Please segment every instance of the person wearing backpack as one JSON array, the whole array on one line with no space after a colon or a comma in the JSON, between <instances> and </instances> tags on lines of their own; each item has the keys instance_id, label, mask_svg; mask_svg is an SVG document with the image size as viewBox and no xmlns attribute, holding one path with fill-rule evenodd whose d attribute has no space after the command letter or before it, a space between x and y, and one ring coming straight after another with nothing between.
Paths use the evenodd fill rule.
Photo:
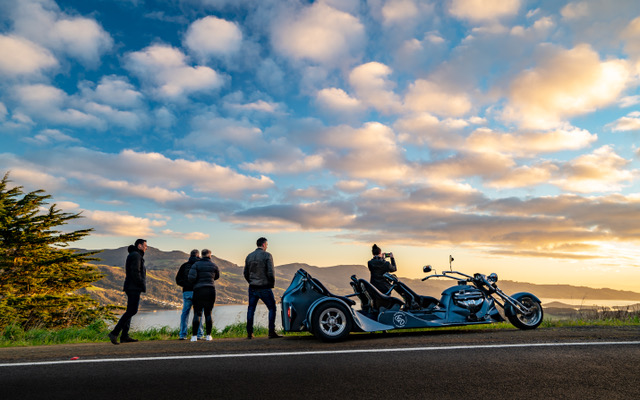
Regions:
<instances>
[{"instance_id":1,"label":"person wearing backpack","mask_svg":"<svg viewBox=\"0 0 640 400\"><path fill-rule=\"evenodd\" d=\"M195 249L191 251L188 261L181 265L175 279L177 284L183 288L183 305L180 322L179 340L187 340L188 321L191 309L193 308L193 283L189 282L188 277L191 268L194 263L200 260L199 256L200 254L199 250ZM200 325L197 334L197 338L201 340L204 337L202 325Z\"/></svg>"}]
</instances>

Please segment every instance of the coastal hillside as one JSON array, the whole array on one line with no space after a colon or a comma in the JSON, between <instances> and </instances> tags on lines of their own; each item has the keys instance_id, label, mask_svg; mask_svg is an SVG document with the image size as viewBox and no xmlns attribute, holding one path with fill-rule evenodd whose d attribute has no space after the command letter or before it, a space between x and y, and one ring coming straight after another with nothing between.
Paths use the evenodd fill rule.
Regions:
<instances>
[{"instance_id":1,"label":"coastal hillside","mask_svg":"<svg viewBox=\"0 0 640 400\"><path fill-rule=\"evenodd\" d=\"M182 289L175 284L175 275L180 265L188 259L188 255L181 251L163 251L150 246L145 255L145 261L147 268L147 293L142 296L141 307L145 309L172 308L180 308L182 303ZM343 295L353 293L349 283L351 274L368 280L370 274L364 265L345 265L322 268L301 263L293 263L275 267L276 275L276 286L274 291L277 301L288 286L293 276L298 269L302 268L319 280L333 293ZM510 294L522 291L530 292L541 298L640 301L640 293L635 292L566 285L542 285L505 280L501 280L498 285L505 293ZM92 262L106 276L84 291L103 304L126 305L126 297L122 291L122 286L124 279L124 263L127 253L127 247L115 249L106 249L95 255L98 260ZM243 267L214 256L213 261L220 267L221 277L216 283L217 295L216 304L244 304L247 300L247 285L242 274ZM451 285L455 281L445 279L422 281L418 279L400 278L418 293L438 297L443 290ZM76 249L82 252L87 250Z\"/></svg>"}]
</instances>

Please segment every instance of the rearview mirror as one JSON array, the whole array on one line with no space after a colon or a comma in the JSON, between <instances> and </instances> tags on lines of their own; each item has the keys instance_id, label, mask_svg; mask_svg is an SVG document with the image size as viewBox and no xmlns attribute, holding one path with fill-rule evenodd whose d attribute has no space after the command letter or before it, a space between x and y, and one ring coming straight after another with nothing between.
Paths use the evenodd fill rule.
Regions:
<instances>
[{"instance_id":1,"label":"rearview mirror","mask_svg":"<svg viewBox=\"0 0 640 400\"><path fill-rule=\"evenodd\" d=\"M423 271L424 273L428 273L432 271L432 267L431 265L427 265L423 267Z\"/></svg>"}]
</instances>

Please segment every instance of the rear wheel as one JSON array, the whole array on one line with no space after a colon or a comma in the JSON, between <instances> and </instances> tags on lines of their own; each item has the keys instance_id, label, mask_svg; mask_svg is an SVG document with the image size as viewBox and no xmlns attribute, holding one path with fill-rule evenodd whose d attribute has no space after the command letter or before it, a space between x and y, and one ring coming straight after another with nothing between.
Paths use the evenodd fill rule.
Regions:
<instances>
[{"instance_id":1,"label":"rear wheel","mask_svg":"<svg viewBox=\"0 0 640 400\"><path fill-rule=\"evenodd\" d=\"M313 334L318 338L325 341L337 341L346 338L350 332L352 327L352 320L346 307L338 303L332 302L320 304L313 313L312 322Z\"/></svg>"},{"instance_id":2,"label":"rear wheel","mask_svg":"<svg viewBox=\"0 0 640 400\"><path fill-rule=\"evenodd\" d=\"M531 296L525 294L514 298L529 310L527 313L523 313L512 306L506 308L505 312L510 322L516 327L523 330L535 329L540 325L543 319L543 310L541 304Z\"/></svg>"}]
</instances>

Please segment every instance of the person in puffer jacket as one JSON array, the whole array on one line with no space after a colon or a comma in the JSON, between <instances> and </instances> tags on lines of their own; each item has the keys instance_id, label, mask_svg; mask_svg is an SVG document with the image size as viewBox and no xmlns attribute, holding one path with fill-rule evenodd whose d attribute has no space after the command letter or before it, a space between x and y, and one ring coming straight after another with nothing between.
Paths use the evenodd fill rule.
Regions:
<instances>
[{"instance_id":1,"label":"person in puffer jacket","mask_svg":"<svg viewBox=\"0 0 640 400\"><path fill-rule=\"evenodd\" d=\"M262 300L269 310L268 319L269 338L277 338L282 337L276 333L275 327L276 305L272 289L275 285L274 267L272 255L266 251L268 242L266 238L262 237L257 240L257 249L248 255L245 261L244 276L249 285L248 293L249 297L249 302L247 316L247 339L253 339L253 322L258 300Z\"/></svg>"},{"instance_id":2,"label":"person in puffer jacket","mask_svg":"<svg viewBox=\"0 0 640 400\"><path fill-rule=\"evenodd\" d=\"M192 329L192 342L197 341L196 334L200 325L200 316L204 312L205 321L206 341L212 340L211 333L213 325L212 320L212 312L216 297L215 285L214 281L218 279L220 275L218 266L211 261L211 250L207 249L202 249L201 254L202 258L191 266L188 277L188 281L193 284L193 293L194 315Z\"/></svg>"}]
</instances>

